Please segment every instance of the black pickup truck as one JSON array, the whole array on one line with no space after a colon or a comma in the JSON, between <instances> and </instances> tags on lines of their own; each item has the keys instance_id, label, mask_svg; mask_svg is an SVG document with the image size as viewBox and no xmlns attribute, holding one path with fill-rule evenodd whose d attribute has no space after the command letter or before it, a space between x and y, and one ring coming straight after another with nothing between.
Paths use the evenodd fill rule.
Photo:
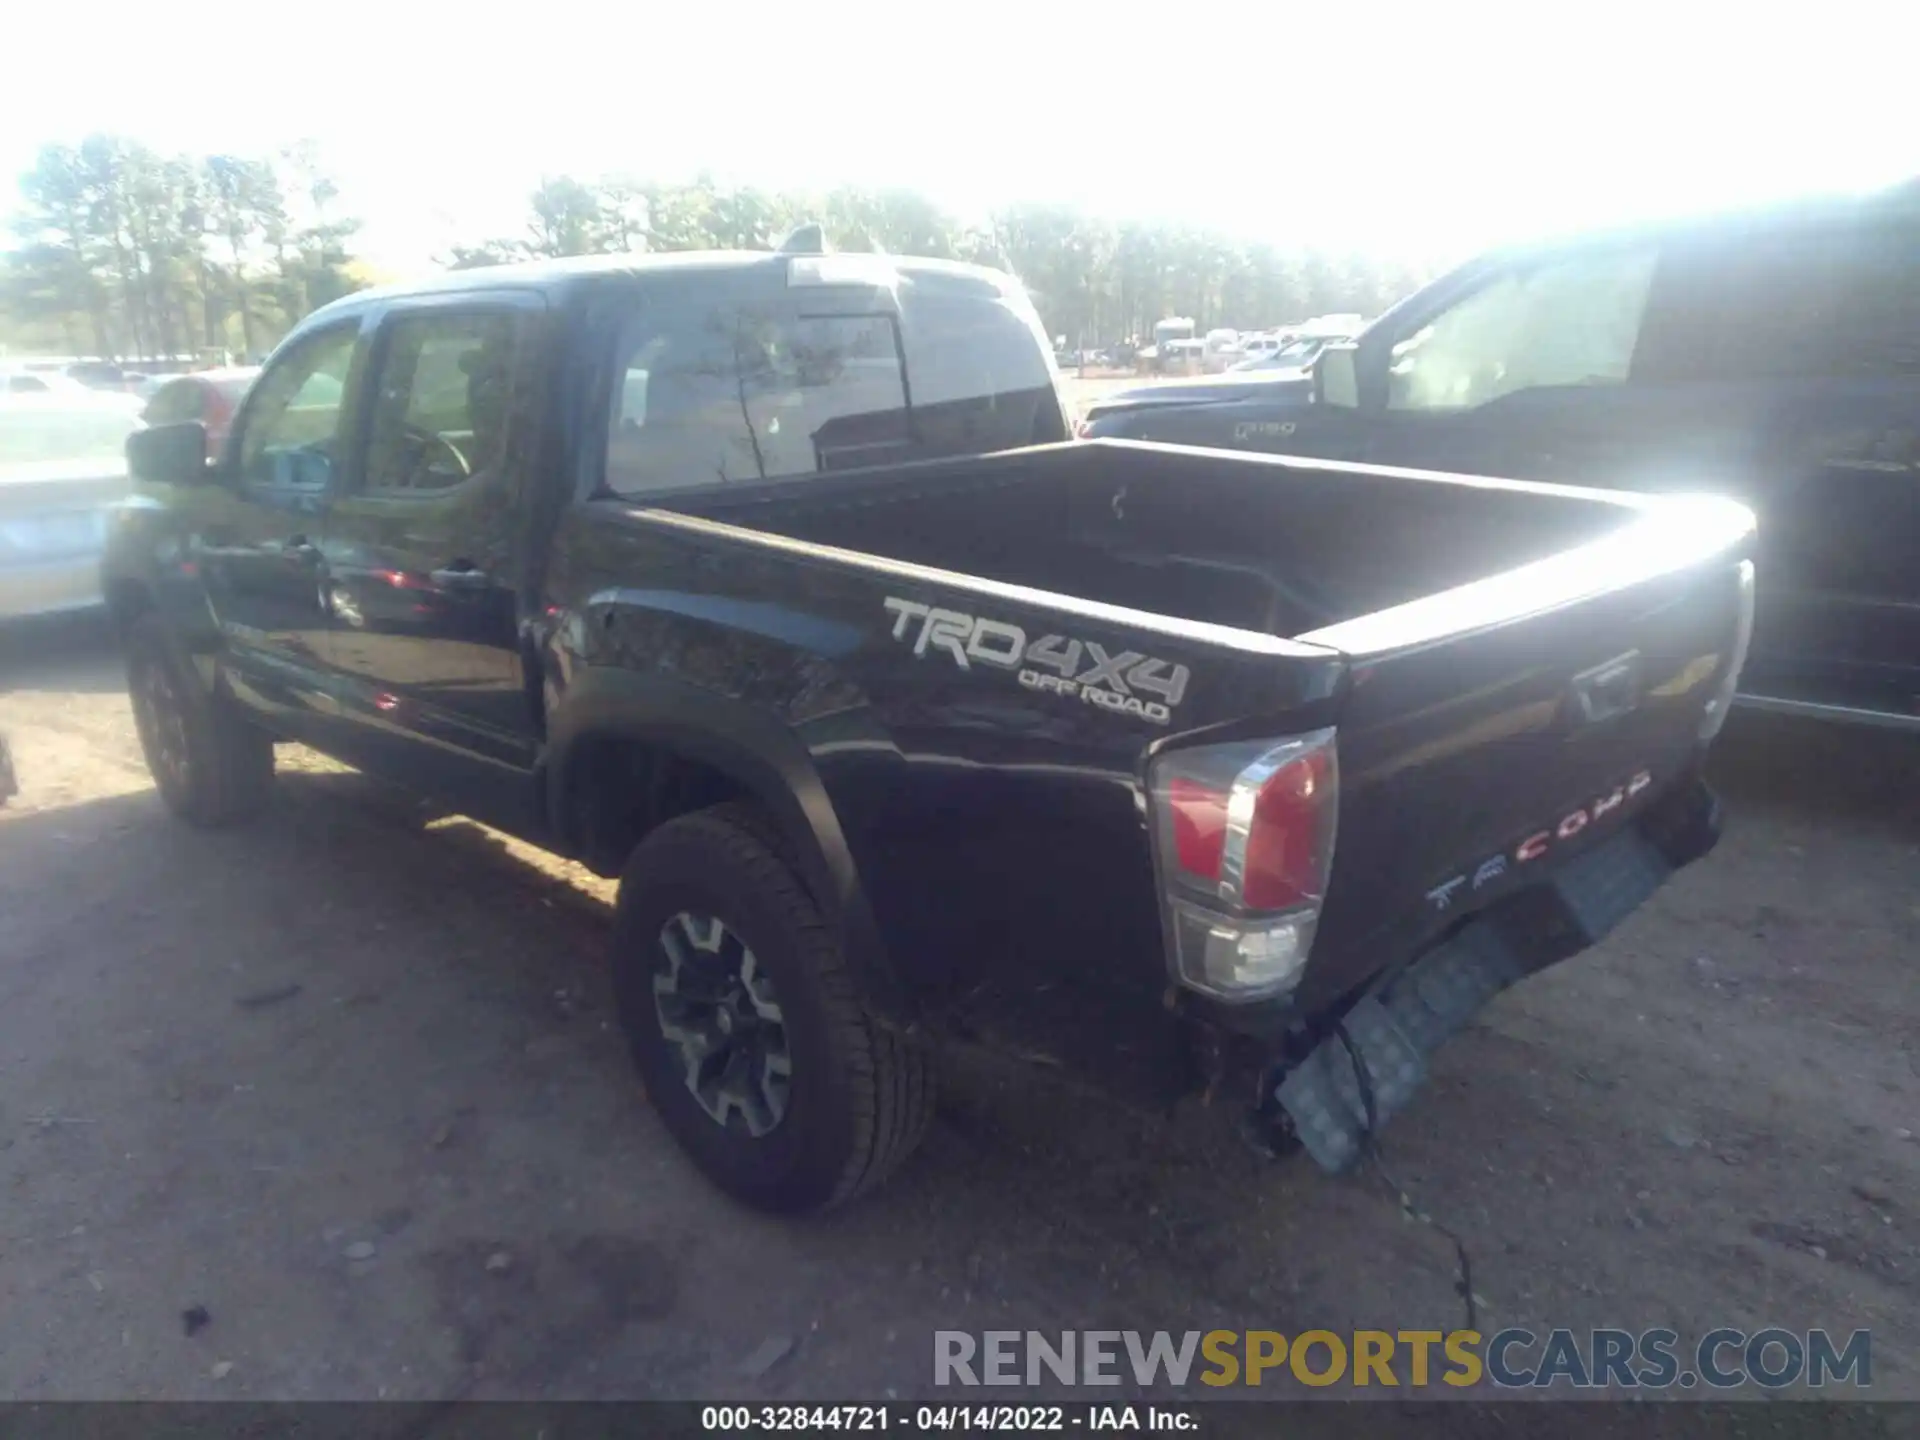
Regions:
<instances>
[{"instance_id":1,"label":"black pickup truck","mask_svg":"<svg viewBox=\"0 0 1920 1440\"><path fill-rule=\"evenodd\" d=\"M1714 490L1747 502L1759 516L1759 617L1739 704L1819 718L1920 731L1920 333L1920 181L1870 195L1815 199L1517 247L1472 260L1389 310L1352 345L1329 348L1310 374L1234 377L1236 385L1123 391L1090 407L1080 433L1645 491Z\"/></svg>"},{"instance_id":2,"label":"black pickup truck","mask_svg":"<svg viewBox=\"0 0 1920 1440\"><path fill-rule=\"evenodd\" d=\"M1429 1052L1501 987L1590 944L1719 833L1699 767L1732 694L1750 619L1752 518L1743 507L1117 442L1072 442L1043 333L1017 284L992 272L941 262L786 252L569 262L469 272L343 299L305 320L269 361L216 458L194 423L149 428L128 442L136 493L115 522L105 571L144 749L165 802L196 825L240 820L268 796L275 740L300 741L622 879L612 947L617 1004L636 1062L669 1130L718 1184L756 1205L804 1211L845 1199L886 1174L923 1134L941 1041L993 1044L1152 1104L1211 1087L1268 1135L1339 1169L1420 1082Z\"/></svg>"}]
</instances>

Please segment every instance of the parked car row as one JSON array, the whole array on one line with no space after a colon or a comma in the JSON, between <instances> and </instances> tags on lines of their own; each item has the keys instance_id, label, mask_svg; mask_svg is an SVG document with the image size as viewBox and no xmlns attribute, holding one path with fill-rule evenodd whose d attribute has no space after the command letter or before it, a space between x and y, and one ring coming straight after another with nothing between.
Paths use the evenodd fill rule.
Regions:
<instances>
[{"instance_id":1,"label":"parked car row","mask_svg":"<svg viewBox=\"0 0 1920 1440\"><path fill-rule=\"evenodd\" d=\"M70 392L74 387L147 397L173 376L231 367L230 352L212 347L193 355L169 355L125 363L101 359L31 359L10 361L0 367L0 393L25 393Z\"/></svg>"},{"instance_id":2,"label":"parked car row","mask_svg":"<svg viewBox=\"0 0 1920 1440\"><path fill-rule=\"evenodd\" d=\"M127 486L124 448L127 437L139 426L139 402L131 397L96 393L79 386L74 394L58 388L0 394L0 621L97 606L102 598L99 566L111 509L125 497Z\"/></svg>"},{"instance_id":3,"label":"parked car row","mask_svg":"<svg viewBox=\"0 0 1920 1440\"><path fill-rule=\"evenodd\" d=\"M212 446L221 446L236 409L257 370L224 369L163 378L147 400L109 387L96 389L61 371L13 371L0 398L0 620L11 620L100 606L104 599L98 572L110 514L129 489L124 452L126 437L142 425L191 420L205 425Z\"/></svg>"}]
</instances>

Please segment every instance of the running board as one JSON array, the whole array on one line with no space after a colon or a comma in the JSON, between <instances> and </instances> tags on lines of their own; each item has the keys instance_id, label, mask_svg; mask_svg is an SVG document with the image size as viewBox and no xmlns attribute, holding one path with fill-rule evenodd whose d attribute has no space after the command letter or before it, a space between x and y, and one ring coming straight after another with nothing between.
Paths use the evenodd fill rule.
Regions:
<instances>
[{"instance_id":1,"label":"running board","mask_svg":"<svg viewBox=\"0 0 1920 1440\"><path fill-rule=\"evenodd\" d=\"M1740 693L1735 696L1735 708L1775 713L1843 723L1861 724L1905 731L1920 731L1920 713L1907 713L1840 704L1766 695Z\"/></svg>"}]
</instances>

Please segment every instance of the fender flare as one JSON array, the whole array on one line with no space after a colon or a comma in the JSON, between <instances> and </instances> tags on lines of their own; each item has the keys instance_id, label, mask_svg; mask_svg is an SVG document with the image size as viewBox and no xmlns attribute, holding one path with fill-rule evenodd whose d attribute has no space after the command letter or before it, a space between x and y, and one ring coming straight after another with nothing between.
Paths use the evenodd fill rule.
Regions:
<instances>
[{"instance_id":1,"label":"fender flare","mask_svg":"<svg viewBox=\"0 0 1920 1440\"><path fill-rule=\"evenodd\" d=\"M867 1004L878 1017L906 1025L914 1019L911 995L888 957L839 818L811 756L795 732L764 711L671 676L603 667L584 667L575 673L549 722L545 762L545 811L550 830L572 849L578 841L568 828L567 804L571 764L582 742L616 738L633 740L710 766L752 794L776 825L809 888L836 927Z\"/></svg>"}]
</instances>

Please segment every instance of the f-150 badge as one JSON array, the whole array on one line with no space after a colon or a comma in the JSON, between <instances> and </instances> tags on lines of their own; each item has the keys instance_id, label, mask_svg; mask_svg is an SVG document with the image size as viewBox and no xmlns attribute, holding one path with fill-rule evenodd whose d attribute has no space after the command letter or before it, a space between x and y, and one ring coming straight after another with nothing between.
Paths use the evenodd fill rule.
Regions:
<instances>
[{"instance_id":1,"label":"f-150 badge","mask_svg":"<svg viewBox=\"0 0 1920 1440\"><path fill-rule=\"evenodd\" d=\"M1030 641L1021 626L889 596L883 605L893 615L892 638L910 642L917 658L938 651L966 671L976 664L1016 672L1019 683L1030 690L1059 695L1161 725L1170 725L1173 710L1182 702L1190 679L1189 667L1128 650L1112 653L1100 644L1051 633Z\"/></svg>"}]
</instances>

